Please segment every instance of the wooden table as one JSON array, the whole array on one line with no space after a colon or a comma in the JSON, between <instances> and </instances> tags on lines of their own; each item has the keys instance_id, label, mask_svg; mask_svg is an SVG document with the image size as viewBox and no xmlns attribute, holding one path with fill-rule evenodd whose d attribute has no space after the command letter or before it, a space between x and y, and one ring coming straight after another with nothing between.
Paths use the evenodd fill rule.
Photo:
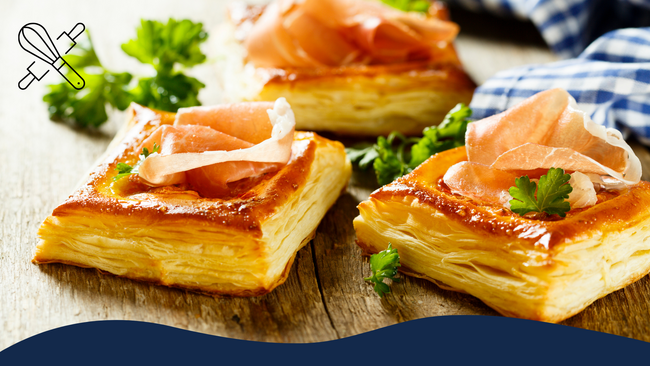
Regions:
<instances>
[{"instance_id":1,"label":"wooden table","mask_svg":"<svg viewBox=\"0 0 650 366\"><path fill-rule=\"evenodd\" d=\"M443 290L424 280L403 276L403 282L392 286L393 293L380 299L363 279L369 272L368 264L356 245L352 220L358 213L356 205L374 189L363 175L355 174L349 188L324 218L313 241L299 252L287 282L270 294L261 297L221 299L99 274L94 270L56 264L37 266L30 262L37 240L36 231L43 219L67 196L104 150L124 117L122 113L114 113L106 125L94 132L76 130L48 120L46 107L41 100L45 84L61 82L53 72L24 92L15 86L32 59L17 46L16 35L21 26L29 22L40 22L55 35L83 21L92 33L99 56L109 68L139 72L147 71L120 50L119 45L133 36L140 17L165 20L170 16L202 21L209 31L223 19L224 1L114 1L98 3L79 1L40 2L30 1L3 3L0 38L2 70L0 96L0 350L42 331L74 323L106 319L126 319L159 323L200 332L242 339L281 342L316 342L350 336L412 319L442 315L469 314L498 315L475 297ZM498 71L522 64L548 62L555 60L530 24L455 11L453 15L463 29L456 44L470 74L479 84ZM563 324L650 341L650 281L645 278L596 302ZM206 64L191 72L209 86L199 95L205 105L220 102L220 93L212 65ZM644 147L634 145L644 164L644 178L649 179L650 155ZM206 53L213 53L206 44Z\"/></svg>"}]
</instances>

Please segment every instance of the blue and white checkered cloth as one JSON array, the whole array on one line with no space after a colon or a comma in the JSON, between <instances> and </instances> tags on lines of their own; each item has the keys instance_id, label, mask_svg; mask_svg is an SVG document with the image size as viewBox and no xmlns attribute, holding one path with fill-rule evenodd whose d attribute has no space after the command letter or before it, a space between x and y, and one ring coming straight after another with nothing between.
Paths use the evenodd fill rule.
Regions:
<instances>
[{"instance_id":1,"label":"blue and white checkered cloth","mask_svg":"<svg viewBox=\"0 0 650 366\"><path fill-rule=\"evenodd\" d=\"M471 118L478 119L495 114L507 109L538 92L557 87L567 90L576 100L580 109L588 113L595 122L627 132L633 132L644 144L650 144L650 28L638 28L613 31L602 36L576 58L548 64L529 65L499 72L476 90L470 106L474 112Z\"/></svg>"},{"instance_id":2,"label":"blue and white checkered cloth","mask_svg":"<svg viewBox=\"0 0 650 366\"><path fill-rule=\"evenodd\" d=\"M650 145L650 27L618 29L600 36L575 58L548 64L530 65L499 72L476 90L470 106L473 111L472 119L481 119L505 110L538 92L557 87L567 90L576 100L580 109L588 113L596 123L619 129L626 134L631 132L643 143ZM567 56L583 49L595 30L594 12L609 14L609 21L601 26L612 27L622 24L650 23L650 0L454 0L463 5L502 14L529 18L537 25L550 47L561 55Z\"/></svg>"},{"instance_id":3,"label":"blue and white checkered cloth","mask_svg":"<svg viewBox=\"0 0 650 366\"><path fill-rule=\"evenodd\" d=\"M536 26L551 49L562 58L574 57L581 53L586 47L600 36L615 29L650 26L650 0L446 0L451 3L459 5L474 11L484 11L503 16L510 16L532 21Z\"/></svg>"}]
</instances>

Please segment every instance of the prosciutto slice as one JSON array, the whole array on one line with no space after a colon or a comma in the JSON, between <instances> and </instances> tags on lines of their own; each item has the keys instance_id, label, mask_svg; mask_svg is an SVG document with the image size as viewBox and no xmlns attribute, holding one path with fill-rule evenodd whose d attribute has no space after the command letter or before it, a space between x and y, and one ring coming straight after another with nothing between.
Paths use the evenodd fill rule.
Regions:
<instances>
[{"instance_id":1,"label":"prosciutto slice","mask_svg":"<svg viewBox=\"0 0 650 366\"><path fill-rule=\"evenodd\" d=\"M259 102L251 103L240 103L210 107L197 107L180 109L173 126L161 126L146 139L140 148L146 147L151 151L155 142L161 147L160 152L151 155L139 166L139 175L148 185L157 186L184 183L189 183L198 191L206 196L214 196L226 191L226 183L278 170L290 160L295 124L295 120L292 110L284 98L280 98L274 103Z\"/></svg>"},{"instance_id":2,"label":"prosciutto slice","mask_svg":"<svg viewBox=\"0 0 650 366\"><path fill-rule=\"evenodd\" d=\"M455 23L419 14L402 12L381 4L362 0L277 0L269 5L252 28L245 42L249 58L257 67L307 67L342 66L357 63L390 63L421 60L425 60L431 56L431 51L445 45L455 38L459 30Z\"/></svg>"},{"instance_id":3,"label":"prosciutto slice","mask_svg":"<svg viewBox=\"0 0 650 366\"><path fill-rule=\"evenodd\" d=\"M506 206L511 198L507 190L515 184L515 180L518 176L514 173L502 170L494 169L482 164L467 161L456 164L449 168L443 179L453 193L460 193L475 200L491 202Z\"/></svg>"},{"instance_id":4,"label":"prosciutto slice","mask_svg":"<svg viewBox=\"0 0 650 366\"><path fill-rule=\"evenodd\" d=\"M585 207L596 203L595 183L605 188L614 189L638 183L642 174L640 162L619 131L595 124L584 112L577 109L575 100L563 89L552 89L537 94L504 112L470 124L466 136L466 145L468 161L451 167L443 179L453 192L468 196L479 200L505 206L510 198L506 190L515 184L511 178L527 174L532 178L539 175L539 169L560 168L573 173L571 183L575 190L568 198L574 208Z\"/></svg>"}]
</instances>

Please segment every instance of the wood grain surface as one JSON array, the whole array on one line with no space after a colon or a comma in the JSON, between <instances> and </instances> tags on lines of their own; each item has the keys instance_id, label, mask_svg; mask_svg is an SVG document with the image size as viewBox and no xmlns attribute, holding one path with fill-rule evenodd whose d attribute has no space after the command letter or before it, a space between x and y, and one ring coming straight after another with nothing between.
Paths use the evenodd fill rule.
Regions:
<instances>
[{"instance_id":1,"label":"wood grain surface","mask_svg":"<svg viewBox=\"0 0 650 366\"><path fill-rule=\"evenodd\" d=\"M32 59L18 47L16 36L21 26L29 22L40 22L55 35L82 21L92 33L99 57L111 69L145 73L149 71L121 52L119 45L133 36L140 18L164 20L171 16L202 21L208 31L222 21L226 1L125 1L95 2L73 1L42 2L32 1L4 2L0 25L0 62L2 66L0 98L0 350L28 337L50 329L74 323L107 319L125 319L159 323L185 329L233 338L277 342L316 342L350 336L408 320L432 316L464 314L498 315L475 297L443 290L424 280L402 276L402 282L392 286L392 293L380 299L362 278L370 274L367 260L356 245L352 220L358 213L356 205L374 189L372 177L356 171L347 191L324 218L313 241L299 252L287 282L270 294L261 297L221 299L100 274L95 270L55 264L38 266L31 264L38 225L71 191L103 152L122 121L123 113L113 113L109 122L99 130L91 132L78 130L48 120L46 107L41 100L45 84L61 82L53 72L24 92L16 87ZM555 61L531 24L477 15L453 9L452 15L462 28L457 47L469 73L479 84L498 71L523 64ZM596 302L563 324L650 341L650 282L647 277ZM208 85L200 96L204 104L219 103L220 91L210 62L192 70L192 74ZM644 165L644 179L650 178L650 152L636 143L634 147ZM206 43L205 52L211 55L210 45Z\"/></svg>"}]
</instances>

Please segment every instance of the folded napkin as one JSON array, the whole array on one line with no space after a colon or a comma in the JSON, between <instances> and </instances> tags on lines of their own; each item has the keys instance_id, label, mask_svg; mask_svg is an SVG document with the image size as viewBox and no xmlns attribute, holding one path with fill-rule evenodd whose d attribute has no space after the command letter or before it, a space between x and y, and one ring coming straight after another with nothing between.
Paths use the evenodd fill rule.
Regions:
<instances>
[{"instance_id":1,"label":"folded napkin","mask_svg":"<svg viewBox=\"0 0 650 366\"><path fill-rule=\"evenodd\" d=\"M612 30L623 28L650 26L650 0L645 0L446 0L450 3L456 4L475 11L484 11L503 16L511 16L532 21L536 26L551 49L562 58L575 57L591 43L600 36Z\"/></svg>"},{"instance_id":2,"label":"folded napkin","mask_svg":"<svg viewBox=\"0 0 650 366\"><path fill-rule=\"evenodd\" d=\"M610 127L616 128L625 133L631 132L644 143L650 145L650 28L633 28L612 31L600 37L576 58L547 64L529 65L499 72L476 90L470 106L474 112L471 118L480 119L498 113L507 109L538 92L554 88L562 88L568 91L576 100L580 109L588 113L595 122Z\"/></svg>"}]
</instances>

